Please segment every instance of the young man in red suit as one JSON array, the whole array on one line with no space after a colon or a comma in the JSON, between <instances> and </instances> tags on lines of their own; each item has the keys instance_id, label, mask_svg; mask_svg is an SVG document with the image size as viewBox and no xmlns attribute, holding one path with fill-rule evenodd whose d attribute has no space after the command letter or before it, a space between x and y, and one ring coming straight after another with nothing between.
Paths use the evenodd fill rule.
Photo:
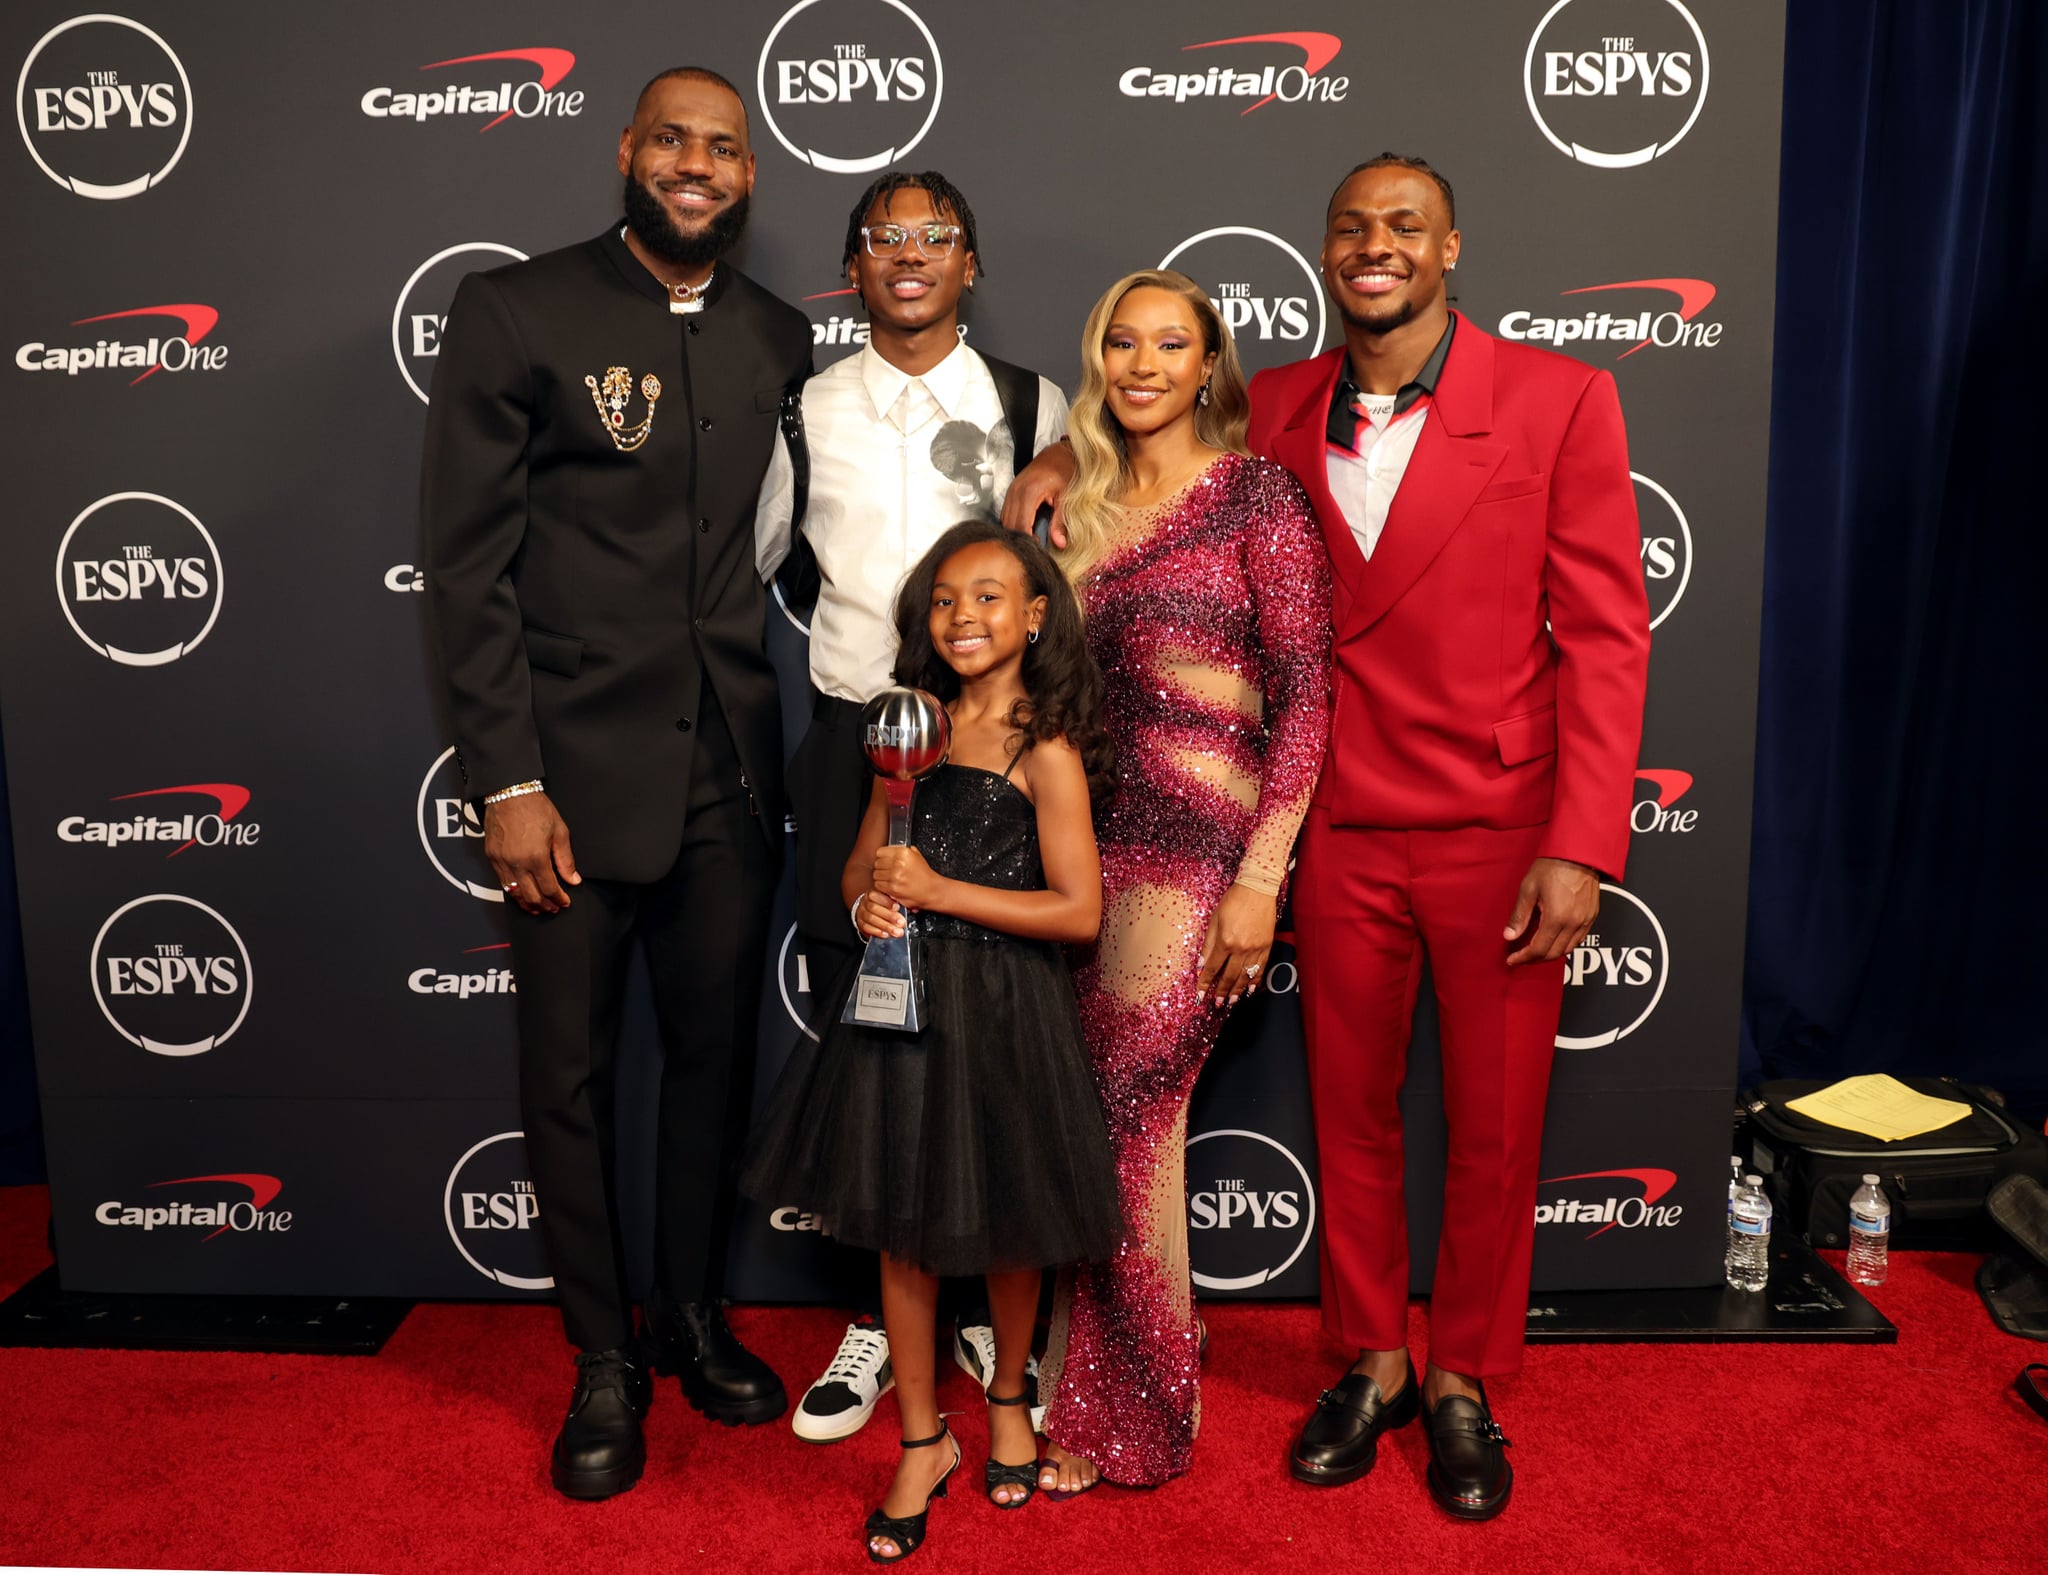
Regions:
<instances>
[{"instance_id":1,"label":"young man in red suit","mask_svg":"<svg viewBox=\"0 0 2048 1575\"><path fill-rule=\"evenodd\" d=\"M1595 921L1601 877L1622 875L1647 671L1648 619L1624 430L1613 378L1561 355L1495 340L1448 306L1444 282L1461 248L1450 184L1420 160L1383 155L1353 169L1330 200L1321 271L1344 324L1345 346L1259 375L1251 384L1250 448L1287 466L1313 499L1332 562L1336 697L1329 752L1303 835L1292 904L1322 1177L1321 1279L1326 1329L1360 1357L1322 1398L1292 1448L1291 1472L1305 1482L1339 1486L1371 1470L1381 1432L1427 1417L1431 1495L1453 1516L1486 1520L1506 1507L1513 1478L1482 1382L1520 1369L1544 1112L1568 955ZM1399 1102L1418 982L1427 957L1438 1001L1449 1150L1426 1379L1418 1379L1406 1348L1408 1269ZM1012 486L1005 521L1024 526L1072 465L1059 450Z\"/></svg>"},{"instance_id":2,"label":"young man in red suit","mask_svg":"<svg viewBox=\"0 0 2048 1575\"><path fill-rule=\"evenodd\" d=\"M1251 447L1287 465L1314 499L1333 566L1336 711L1329 752L1301 845L1293 911L1323 1188L1322 1293L1327 1331L1361 1356L1319 1403L1292 1449L1292 1474L1307 1483L1344 1484L1371 1470L1380 1433L1423 1414L1430 1439L1429 1491L1453 1516L1485 1520L1506 1507L1513 1479L1482 1383L1521 1367L1544 1111L1568 955L1594 923L1602 878L1622 875L1647 673L1648 618L1624 428L1612 377L1561 355L1496 340L1447 306L1445 280L1461 249L1450 185L1421 161L1384 155L1354 169L1331 198L1321 262L1325 285L1345 324L1343 348L1262 374L1252 385ZM1418 1381L1406 1345L1408 1271L1399 1098L1420 971L1427 957L1437 993L1449 1147L1426 1379Z\"/></svg>"}]
</instances>

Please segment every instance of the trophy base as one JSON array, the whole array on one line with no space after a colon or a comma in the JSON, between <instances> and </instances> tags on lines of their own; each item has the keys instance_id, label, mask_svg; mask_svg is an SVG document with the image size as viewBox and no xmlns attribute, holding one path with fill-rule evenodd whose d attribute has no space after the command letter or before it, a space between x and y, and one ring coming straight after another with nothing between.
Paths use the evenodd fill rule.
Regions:
<instances>
[{"instance_id":1,"label":"trophy base","mask_svg":"<svg viewBox=\"0 0 2048 1575\"><path fill-rule=\"evenodd\" d=\"M851 993L842 1014L842 1023L914 1033L921 1032L925 1022L923 982L916 968L911 936L870 938Z\"/></svg>"}]
</instances>

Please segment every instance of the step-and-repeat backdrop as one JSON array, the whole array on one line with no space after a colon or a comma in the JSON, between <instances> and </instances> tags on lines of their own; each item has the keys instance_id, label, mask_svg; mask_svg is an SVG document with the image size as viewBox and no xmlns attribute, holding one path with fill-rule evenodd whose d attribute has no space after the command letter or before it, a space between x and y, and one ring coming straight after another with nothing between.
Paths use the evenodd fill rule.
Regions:
<instances>
[{"instance_id":1,"label":"step-and-repeat backdrop","mask_svg":"<svg viewBox=\"0 0 2048 1575\"><path fill-rule=\"evenodd\" d=\"M1628 417L1655 647L1629 870L1571 965L1536 1220L1538 1288L1704 1284L1718 1277L1741 962L1766 466L1783 4L1766 0L1454 0L1389 10L1312 0L991 7L966 0L804 0L751 7L367 0L286 8L116 0L118 15L32 0L0 20L20 142L0 162L12 242L0 263L7 506L0 541L0 696L62 1277L74 1288L545 1296L515 1096L512 993L502 906L456 780L425 657L415 495L426 393L446 308L463 274L588 238L618 215L614 144L641 82L670 64L708 64L743 88L760 172L742 267L811 314L820 365L857 349L866 331L838 268L848 205L878 170L940 168L977 207L984 280L971 300L970 342L1073 386L1084 311L1121 272L1166 263L1208 285L1254 370L1341 342L1314 268L1327 194L1354 162L1385 149L1426 156L1455 183L1464 242L1457 303L1487 331L1611 370ZM1318 1200L1289 943L1282 939L1265 993L1239 1014L1196 1096L1187 1167L1195 1275L1204 1295L1312 1295ZM741 1298L837 1297L846 1264L799 1211L749 1204L738 1225L732 1291ZM1427 991L1407 1093L1418 1286L1427 1284L1440 1200L1441 1104ZM763 998L763 1087L802 1028L815 982L790 931L785 887ZM628 1024L627 1226L645 1263L645 1151L657 1058L644 999ZM804 709L802 623L770 607L792 743Z\"/></svg>"}]
</instances>

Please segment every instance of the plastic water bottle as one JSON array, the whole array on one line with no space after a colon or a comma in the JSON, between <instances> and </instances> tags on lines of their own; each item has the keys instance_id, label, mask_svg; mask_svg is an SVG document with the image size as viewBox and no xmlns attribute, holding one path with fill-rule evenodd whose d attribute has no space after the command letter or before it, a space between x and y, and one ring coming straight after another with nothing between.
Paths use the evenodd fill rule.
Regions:
<instances>
[{"instance_id":1,"label":"plastic water bottle","mask_svg":"<svg viewBox=\"0 0 2048 1575\"><path fill-rule=\"evenodd\" d=\"M1772 1213L1771 1204L1761 1191L1761 1176L1747 1174L1733 1204L1725 1266L1727 1282L1731 1287L1746 1291L1762 1291L1767 1284Z\"/></svg>"},{"instance_id":2,"label":"plastic water bottle","mask_svg":"<svg viewBox=\"0 0 2048 1575\"><path fill-rule=\"evenodd\" d=\"M1874 1174L1865 1174L1849 1205L1849 1249L1847 1263L1847 1278L1860 1285L1879 1286L1885 1282L1887 1271L1890 1208L1888 1199L1878 1184L1879 1178Z\"/></svg>"}]
</instances>

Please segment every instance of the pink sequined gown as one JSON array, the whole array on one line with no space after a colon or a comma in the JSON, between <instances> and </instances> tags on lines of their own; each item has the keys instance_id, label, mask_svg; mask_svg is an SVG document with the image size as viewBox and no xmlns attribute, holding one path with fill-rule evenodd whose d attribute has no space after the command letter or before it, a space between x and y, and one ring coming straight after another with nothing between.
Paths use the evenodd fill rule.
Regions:
<instances>
[{"instance_id":1,"label":"pink sequined gown","mask_svg":"<svg viewBox=\"0 0 2048 1575\"><path fill-rule=\"evenodd\" d=\"M1099 819L1105 907L1098 947L1074 978L1130 1232L1108 1263L1080 1266L1062 1277L1041 1384L1050 1397L1045 1434L1119 1484L1156 1485L1188 1469L1198 1422L1198 1341L1187 1255L1185 1144L1189 1096L1226 1016L1194 989L1210 915L1233 881L1278 895L1323 756L1330 712L1329 568L1307 497L1281 466L1227 454L1180 496L1152 509L1126 511L1107 553L1083 579L1090 645L1105 675L1105 721L1118 749L1119 788Z\"/></svg>"}]
</instances>

